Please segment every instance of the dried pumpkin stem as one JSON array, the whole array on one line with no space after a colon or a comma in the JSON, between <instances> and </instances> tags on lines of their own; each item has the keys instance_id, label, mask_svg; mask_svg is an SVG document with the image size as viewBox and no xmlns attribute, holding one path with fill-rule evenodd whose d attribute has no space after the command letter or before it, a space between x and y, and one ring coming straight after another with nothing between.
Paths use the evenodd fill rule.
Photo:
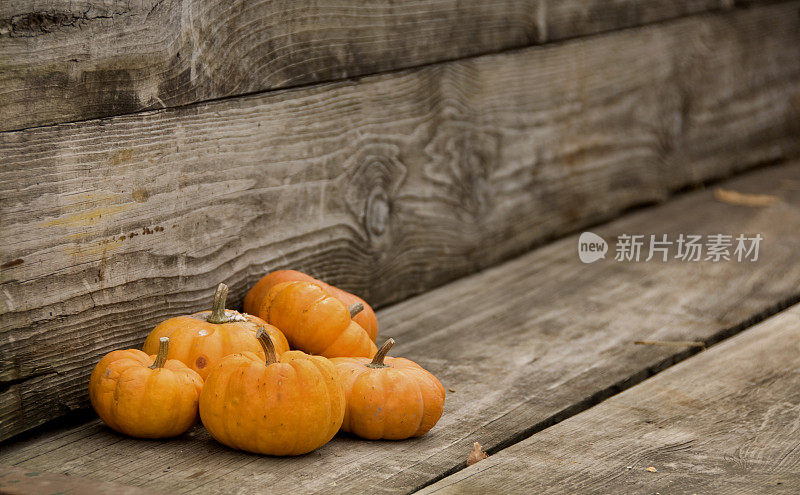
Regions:
<instances>
[{"instance_id":1,"label":"dried pumpkin stem","mask_svg":"<svg viewBox=\"0 0 800 495\"><path fill-rule=\"evenodd\" d=\"M364 304L360 302L356 302L348 306L347 308L350 314L351 319L352 318L354 317L364 309Z\"/></svg>"},{"instance_id":2,"label":"dried pumpkin stem","mask_svg":"<svg viewBox=\"0 0 800 495\"><path fill-rule=\"evenodd\" d=\"M278 362L278 360L274 345L266 330L260 327L256 335L256 336L263 348L265 353L267 366Z\"/></svg>"},{"instance_id":3,"label":"dried pumpkin stem","mask_svg":"<svg viewBox=\"0 0 800 495\"><path fill-rule=\"evenodd\" d=\"M166 362L169 348L169 337L161 337L159 340L159 345L157 353L155 359L153 363L149 368L154 370L159 368L163 368Z\"/></svg>"},{"instance_id":4,"label":"dried pumpkin stem","mask_svg":"<svg viewBox=\"0 0 800 495\"><path fill-rule=\"evenodd\" d=\"M366 366L373 368L381 368L390 367L384 363L384 359L391 348L395 343L394 339L390 338L381 346L376 353L371 363Z\"/></svg>"},{"instance_id":5,"label":"dried pumpkin stem","mask_svg":"<svg viewBox=\"0 0 800 495\"><path fill-rule=\"evenodd\" d=\"M226 300L229 289L227 285L223 283L220 283L217 288L214 295L214 300L211 312L207 319L208 323L219 324L226 323L230 320L225 309Z\"/></svg>"}]
</instances>

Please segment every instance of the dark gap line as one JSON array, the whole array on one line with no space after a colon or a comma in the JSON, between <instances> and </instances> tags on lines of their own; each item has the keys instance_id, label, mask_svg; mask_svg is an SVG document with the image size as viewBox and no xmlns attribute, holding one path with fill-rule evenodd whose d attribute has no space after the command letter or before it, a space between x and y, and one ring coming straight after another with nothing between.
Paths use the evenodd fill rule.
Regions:
<instances>
[{"instance_id":1,"label":"dark gap line","mask_svg":"<svg viewBox=\"0 0 800 495\"><path fill-rule=\"evenodd\" d=\"M750 328L796 304L800 303L800 292L786 298L743 320L730 327L721 330L704 341L705 348L691 347L676 353L653 365L645 368L614 384L597 392L541 421L486 450L487 454L492 455L523 441L548 428L599 405L606 400L639 384L651 377ZM425 482L408 493L415 493L466 468L466 462L462 462L434 478Z\"/></svg>"}]
</instances>

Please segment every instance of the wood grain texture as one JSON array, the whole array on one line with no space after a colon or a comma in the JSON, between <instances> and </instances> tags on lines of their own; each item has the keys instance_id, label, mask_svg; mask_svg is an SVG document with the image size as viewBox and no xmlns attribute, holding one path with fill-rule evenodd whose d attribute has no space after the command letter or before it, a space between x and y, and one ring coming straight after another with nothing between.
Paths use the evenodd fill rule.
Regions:
<instances>
[{"instance_id":1,"label":"wood grain texture","mask_svg":"<svg viewBox=\"0 0 800 495\"><path fill-rule=\"evenodd\" d=\"M553 40L648 23L726 6L725 0L475 0L356 1L180 0L9 0L0 5L0 131L136 112L142 110L176 106L229 96L346 78L516 48Z\"/></svg>"},{"instance_id":2,"label":"wood grain texture","mask_svg":"<svg viewBox=\"0 0 800 495\"><path fill-rule=\"evenodd\" d=\"M151 490L147 490L135 487L103 482L99 482L76 477L37 472L6 466L0 464L0 493L4 495L134 495L156 494Z\"/></svg>"},{"instance_id":3,"label":"wood grain texture","mask_svg":"<svg viewBox=\"0 0 800 495\"><path fill-rule=\"evenodd\" d=\"M426 495L505 493L511 494L638 493L667 493L672 494L717 493L797 494L800 489L800 304L594 407L435 484L422 491Z\"/></svg>"},{"instance_id":4,"label":"wood grain texture","mask_svg":"<svg viewBox=\"0 0 800 495\"><path fill-rule=\"evenodd\" d=\"M40 434L27 441L4 445L0 463L182 493L266 492L273 493L406 493L461 467L476 440L492 453L628 387L698 350L694 347L635 345L639 340L715 342L779 307L800 299L800 161L790 166L766 169L723 184L725 188L747 193L771 193L781 198L781 203L761 209L716 202L711 191L691 193L661 206L644 210L592 230L612 242L618 234L760 233L765 237L758 262L615 262L611 258L586 266L577 259L577 236L571 236L509 262L379 311L384 336L398 341L391 354L411 358L438 376L448 391L444 414L437 426L422 438L399 442L370 442L343 435L309 455L288 459L255 456L227 449L214 442L200 426L176 441L150 442L121 437L96 422Z\"/></svg>"},{"instance_id":5,"label":"wood grain texture","mask_svg":"<svg viewBox=\"0 0 800 495\"><path fill-rule=\"evenodd\" d=\"M222 280L232 287L231 302L239 303L246 289L268 270L296 268L362 296L381 307L519 254L548 239L613 216L631 206L665 199L672 190L800 151L800 23L794 3L686 20L547 47L473 59L360 81L91 122L0 134L0 223L3 227L0 280L0 437L7 437L86 404L85 383L94 362L113 349L137 346L161 319L208 308L214 287Z\"/></svg>"}]
</instances>

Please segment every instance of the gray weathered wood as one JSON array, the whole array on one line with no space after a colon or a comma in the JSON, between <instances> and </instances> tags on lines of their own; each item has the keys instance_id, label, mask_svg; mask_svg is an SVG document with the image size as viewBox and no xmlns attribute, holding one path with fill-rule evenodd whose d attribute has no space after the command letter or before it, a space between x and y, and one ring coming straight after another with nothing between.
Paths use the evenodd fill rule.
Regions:
<instances>
[{"instance_id":1,"label":"gray weathered wood","mask_svg":"<svg viewBox=\"0 0 800 495\"><path fill-rule=\"evenodd\" d=\"M4 495L65 495L69 494L82 495L143 495L147 494L154 495L155 491L105 482L99 482L82 478L25 470L8 466L0 465L0 492Z\"/></svg>"},{"instance_id":2,"label":"gray weathered wood","mask_svg":"<svg viewBox=\"0 0 800 495\"><path fill-rule=\"evenodd\" d=\"M640 493L664 493L675 494L716 493L800 494L800 304L598 405L439 482L422 491L426 495L505 493L509 494Z\"/></svg>"},{"instance_id":3,"label":"gray weathered wood","mask_svg":"<svg viewBox=\"0 0 800 495\"><path fill-rule=\"evenodd\" d=\"M85 386L92 365L109 350L140 345L148 331L163 318L207 308L213 288L222 280L232 287L233 304L264 272L284 267L299 269L356 292L377 305L397 301L521 253L550 238L611 217L633 205L665 199L671 190L800 151L800 46L799 2L686 20L539 48L433 66L424 69L266 96L233 99L190 108L0 134L0 278L0 385L0 437L6 437L87 404Z\"/></svg>"},{"instance_id":4,"label":"gray weathered wood","mask_svg":"<svg viewBox=\"0 0 800 495\"><path fill-rule=\"evenodd\" d=\"M342 436L312 454L292 459L262 457L236 452L218 445L199 427L180 439L160 442L141 441L122 437L94 422L41 435L27 441L3 446L0 463L182 493L402 493L423 486L462 466L475 440L493 452L641 380L697 350L693 347L635 345L640 340L715 342L800 296L800 161L790 166L766 169L723 184L725 188L743 192L776 194L782 202L765 208L735 206L715 201L711 191L691 193L658 207L648 209L592 230L611 242L618 234L739 233L761 233L764 237L758 262L615 262L610 258L587 266L578 261L576 234L512 261L379 311L384 335L398 341L391 354L409 357L438 375L448 392L444 415L432 432L418 439L400 442L370 442Z\"/></svg>"},{"instance_id":5,"label":"gray weathered wood","mask_svg":"<svg viewBox=\"0 0 800 495\"><path fill-rule=\"evenodd\" d=\"M337 2L226 0L8 0L0 4L0 131L174 106L245 93L339 79L526 46L547 41L652 22L726 6L726 0L618 0L612 3L602 0L426 0L409 2L341 0Z\"/></svg>"}]
</instances>

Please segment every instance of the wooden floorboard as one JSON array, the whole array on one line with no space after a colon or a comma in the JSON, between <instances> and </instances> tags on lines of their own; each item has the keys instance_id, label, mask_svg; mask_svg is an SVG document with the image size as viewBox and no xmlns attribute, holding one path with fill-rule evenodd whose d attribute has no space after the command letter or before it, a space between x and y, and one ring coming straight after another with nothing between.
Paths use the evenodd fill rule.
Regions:
<instances>
[{"instance_id":1,"label":"wooden floorboard","mask_svg":"<svg viewBox=\"0 0 800 495\"><path fill-rule=\"evenodd\" d=\"M586 225L613 218L630 206L664 200L677 188L720 177L800 151L800 2L701 16L552 45L426 67L422 69L270 95L231 99L190 108L0 134L0 438L8 437L87 404L84 385L94 362L113 348L139 346L157 321L206 308L219 281L231 286L230 302L238 304L247 288L268 271L286 267L303 270L360 295L381 307L524 253L536 245Z\"/></svg>"},{"instance_id":2,"label":"wooden floorboard","mask_svg":"<svg viewBox=\"0 0 800 495\"><path fill-rule=\"evenodd\" d=\"M116 115L151 109L177 106L235 95L341 79L499 51L604 31L639 25L731 6L728 0L460 0L370 1L368 5L359 0L274 2L263 0L141 0L137 1L61 0L8 0L0 4L0 131Z\"/></svg>"},{"instance_id":3,"label":"wooden floorboard","mask_svg":"<svg viewBox=\"0 0 800 495\"><path fill-rule=\"evenodd\" d=\"M584 265L577 258L577 235L568 237L519 258L380 311L383 337L392 336L398 341L392 353L412 358L439 376L448 392L444 415L437 426L421 439L399 442L371 442L343 436L309 455L284 460L235 452L217 444L199 427L178 440L142 441L122 437L95 423L44 433L24 441L3 446L0 462L20 467L181 493L223 493L268 491L272 493L404 493L422 487L462 467L473 442L478 441L492 453L581 410L698 351L695 346L637 345L636 340L716 342L800 297L800 162L760 170L723 183L722 187L739 192L776 195L778 202L762 209L719 202L711 190L688 193L664 205L640 211L591 230L612 242L619 234L761 234L764 238L757 262L615 262L612 249L608 259Z\"/></svg>"},{"instance_id":4,"label":"wooden floorboard","mask_svg":"<svg viewBox=\"0 0 800 495\"><path fill-rule=\"evenodd\" d=\"M439 482L420 492L426 495L506 493L511 494L637 493L692 494L793 494L800 493L800 304L795 306L720 344L598 405Z\"/></svg>"},{"instance_id":5,"label":"wooden floorboard","mask_svg":"<svg viewBox=\"0 0 800 495\"><path fill-rule=\"evenodd\" d=\"M154 494L153 490L145 489L129 486L92 480L76 477L26 470L0 464L0 494L5 495L139 495Z\"/></svg>"}]
</instances>

